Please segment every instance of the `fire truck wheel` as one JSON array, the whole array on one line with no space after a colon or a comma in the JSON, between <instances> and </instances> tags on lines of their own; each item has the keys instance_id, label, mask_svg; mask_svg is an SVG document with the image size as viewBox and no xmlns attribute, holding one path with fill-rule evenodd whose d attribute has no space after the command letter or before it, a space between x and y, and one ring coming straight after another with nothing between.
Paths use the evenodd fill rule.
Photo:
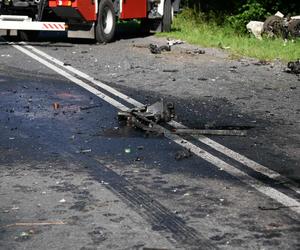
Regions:
<instances>
[{"instance_id":1,"label":"fire truck wheel","mask_svg":"<svg viewBox=\"0 0 300 250\"><path fill-rule=\"evenodd\" d=\"M37 40L37 39L39 35L39 31L18 31L18 39L22 41L33 41Z\"/></svg>"},{"instance_id":2,"label":"fire truck wheel","mask_svg":"<svg viewBox=\"0 0 300 250\"><path fill-rule=\"evenodd\" d=\"M171 31L172 17L172 5L171 0L165 0L164 7L164 16L163 14L161 29L162 27L162 32L169 32Z\"/></svg>"},{"instance_id":3,"label":"fire truck wheel","mask_svg":"<svg viewBox=\"0 0 300 250\"><path fill-rule=\"evenodd\" d=\"M116 25L116 19L113 4L111 0L101 0L99 4L97 22L95 28L95 37L97 42L103 43L107 43L112 41L114 37Z\"/></svg>"}]
</instances>

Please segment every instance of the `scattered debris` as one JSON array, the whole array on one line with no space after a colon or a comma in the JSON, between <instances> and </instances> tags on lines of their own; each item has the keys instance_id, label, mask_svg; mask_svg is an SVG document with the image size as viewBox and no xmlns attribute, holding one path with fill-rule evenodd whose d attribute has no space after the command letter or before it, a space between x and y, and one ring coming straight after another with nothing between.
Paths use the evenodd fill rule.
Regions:
<instances>
[{"instance_id":1,"label":"scattered debris","mask_svg":"<svg viewBox=\"0 0 300 250\"><path fill-rule=\"evenodd\" d=\"M264 22L256 21L250 21L246 26L247 30L254 35L257 39L262 40L262 35L264 28Z\"/></svg>"},{"instance_id":2,"label":"scattered debris","mask_svg":"<svg viewBox=\"0 0 300 250\"><path fill-rule=\"evenodd\" d=\"M175 73L179 71L176 69L164 69L163 72L168 73Z\"/></svg>"},{"instance_id":3,"label":"scattered debris","mask_svg":"<svg viewBox=\"0 0 300 250\"><path fill-rule=\"evenodd\" d=\"M153 54L161 54L161 52L166 51L171 51L171 46L167 45L165 45L159 46L154 44L150 44L149 47L150 52Z\"/></svg>"},{"instance_id":4,"label":"scattered debris","mask_svg":"<svg viewBox=\"0 0 300 250\"><path fill-rule=\"evenodd\" d=\"M131 149L129 148L125 148L124 152L125 150L125 154L126 152L127 154L131 153Z\"/></svg>"},{"instance_id":5,"label":"scattered debris","mask_svg":"<svg viewBox=\"0 0 300 250\"><path fill-rule=\"evenodd\" d=\"M39 226L56 225L65 225L66 223L62 221L47 221L43 222L33 222L19 223L9 224L4 227L24 227Z\"/></svg>"},{"instance_id":6,"label":"scattered debris","mask_svg":"<svg viewBox=\"0 0 300 250\"><path fill-rule=\"evenodd\" d=\"M287 68L286 72L296 74L300 74L300 59L297 59L299 60L293 62L293 61L288 62L287 66L288 70Z\"/></svg>"},{"instance_id":7,"label":"scattered debris","mask_svg":"<svg viewBox=\"0 0 300 250\"><path fill-rule=\"evenodd\" d=\"M80 110L88 110L100 107L103 105L92 105L94 106L80 107Z\"/></svg>"},{"instance_id":8,"label":"scattered debris","mask_svg":"<svg viewBox=\"0 0 300 250\"><path fill-rule=\"evenodd\" d=\"M180 40L169 40L168 38L167 44L170 46L179 45L180 44L184 44L184 41Z\"/></svg>"},{"instance_id":9,"label":"scattered debris","mask_svg":"<svg viewBox=\"0 0 300 250\"><path fill-rule=\"evenodd\" d=\"M189 149L185 149L181 150L177 152L176 151L175 158L177 161L178 161L189 158L193 155L192 154L190 150L191 149L187 150Z\"/></svg>"},{"instance_id":10,"label":"scattered debris","mask_svg":"<svg viewBox=\"0 0 300 250\"><path fill-rule=\"evenodd\" d=\"M203 81L207 81L208 79L209 78L200 77L196 80Z\"/></svg>"},{"instance_id":11,"label":"scattered debris","mask_svg":"<svg viewBox=\"0 0 300 250\"><path fill-rule=\"evenodd\" d=\"M34 233L34 231L32 230L27 231L29 232L21 232L19 236L15 237L15 240L20 241L28 240Z\"/></svg>"},{"instance_id":12,"label":"scattered debris","mask_svg":"<svg viewBox=\"0 0 300 250\"><path fill-rule=\"evenodd\" d=\"M291 19L289 22L288 27L288 31L291 37L294 39L298 37L300 37L300 16L298 19L294 18L296 19Z\"/></svg>"},{"instance_id":13,"label":"scattered debris","mask_svg":"<svg viewBox=\"0 0 300 250\"><path fill-rule=\"evenodd\" d=\"M271 63L265 60L260 60L258 61L253 63L253 65L261 66L264 65L268 65Z\"/></svg>"},{"instance_id":14,"label":"scattered debris","mask_svg":"<svg viewBox=\"0 0 300 250\"><path fill-rule=\"evenodd\" d=\"M160 123L165 123L171 121L175 116L174 103L166 103L162 100L153 104L149 106L145 106L141 108L137 108L131 109L127 111L122 111L118 112L118 116L119 120L127 120L127 125L132 127L139 128L145 131L154 132L161 134L163 133L163 129L157 125Z\"/></svg>"},{"instance_id":15,"label":"scattered debris","mask_svg":"<svg viewBox=\"0 0 300 250\"><path fill-rule=\"evenodd\" d=\"M139 157L135 157L137 158L133 161L142 161L143 158Z\"/></svg>"},{"instance_id":16,"label":"scattered debris","mask_svg":"<svg viewBox=\"0 0 300 250\"><path fill-rule=\"evenodd\" d=\"M283 20L284 15L282 13L278 12L275 15L271 16L268 17L265 21L263 27L263 32L267 34L267 37L282 36L284 31L284 18Z\"/></svg>"},{"instance_id":17,"label":"scattered debris","mask_svg":"<svg viewBox=\"0 0 300 250\"><path fill-rule=\"evenodd\" d=\"M18 207L14 205L13 206L11 209L12 210L19 210L19 207Z\"/></svg>"},{"instance_id":18,"label":"scattered debris","mask_svg":"<svg viewBox=\"0 0 300 250\"><path fill-rule=\"evenodd\" d=\"M56 110L60 108L60 104L56 102L52 104L52 105L55 111Z\"/></svg>"},{"instance_id":19,"label":"scattered debris","mask_svg":"<svg viewBox=\"0 0 300 250\"><path fill-rule=\"evenodd\" d=\"M89 149L81 149L80 151L76 151L76 153L81 153L86 154L84 153L89 153L93 150Z\"/></svg>"},{"instance_id":20,"label":"scattered debris","mask_svg":"<svg viewBox=\"0 0 300 250\"><path fill-rule=\"evenodd\" d=\"M206 53L205 50L199 49L195 49L193 50L186 50L185 53L191 55L196 55L205 54Z\"/></svg>"},{"instance_id":21,"label":"scattered debris","mask_svg":"<svg viewBox=\"0 0 300 250\"><path fill-rule=\"evenodd\" d=\"M227 50L231 48L230 46L225 46L220 42L219 41L218 47L224 50Z\"/></svg>"},{"instance_id":22,"label":"scattered debris","mask_svg":"<svg viewBox=\"0 0 300 250\"><path fill-rule=\"evenodd\" d=\"M258 206L258 209L263 210L278 210L287 208L300 207L298 206L278 206L272 207Z\"/></svg>"},{"instance_id":23,"label":"scattered debris","mask_svg":"<svg viewBox=\"0 0 300 250\"><path fill-rule=\"evenodd\" d=\"M166 132L165 128L159 125L162 123L168 123L176 117L175 112L175 108L173 103L166 103L162 100L153 104L149 106L145 106L141 108L137 108L131 109L127 111L118 111L118 117L120 121L126 121L128 126L141 129L146 132L149 132L159 134L165 134ZM185 135L207 135L230 136L246 136L246 131L232 128L226 130L224 129L202 129L176 128L170 131L174 134Z\"/></svg>"},{"instance_id":24,"label":"scattered debris","mask_svg":"<svg viewBox=\"0 0 300 250\"><path fill-rule=\"evenodd\" d=\"M294 38L300 37L300 19L298 16L292 17L285 17L282 13L278 11L274 16L271 16L266 19L263 26L263 33L265 33L269 38L272 37L281 37L285 40L285 44L289 37Z\"/></svg>"},{"instance_id":25,"label":"scattered debris","mask_svg":"<svg viewBox=\"0 0 300 250\"><path fill-rule=\"evenodd\" d=\"M172 130L173 133L178 134L185 135L183 134L194 135L211 135L228 136L246 136L247 134L247 132L242 130L226 130L208 129L197 129L179 128L181 129L176 129Z\"/></svg>"}]
</instances>

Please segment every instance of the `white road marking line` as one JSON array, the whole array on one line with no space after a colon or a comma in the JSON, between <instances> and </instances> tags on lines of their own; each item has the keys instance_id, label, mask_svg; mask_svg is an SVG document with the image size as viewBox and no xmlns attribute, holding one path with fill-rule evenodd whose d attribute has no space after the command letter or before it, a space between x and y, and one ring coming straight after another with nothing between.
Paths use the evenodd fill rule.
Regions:
<instances>
[{"instance_id":1,"label":"white road marking line","mask_svg":"<svg viewBox=\"0 0 300 250\"><path fill-rule=\"evenodd\" d=\"M135 106L136 107L142 107L145 105L124 94L98 80L97 80L83 72L78 70L73 67L69 65L65 65L64 62L61 61L47 54L42 51L37 49L32 46L28 45L25 45L27 43L21 43L26 46L25 47L30 49L36 53L51 61L60 66L66 69L80 77L93 83L94 84L118 97Z\"/></svg>"},{"instance_id":2,"label":"white road marking line","mask_svg":"<svg viewBox=\"0 0 300 250\"><path fill-rule=\"evenodd\" d=\"M290 209L299 214L300 214L300 202L292 198L273 188L268 186L231 165L216 157L206 151L201 149L197 146L186 140L185 140L178 136L170 133L166 133L165 136L179 145L189 150L193 153L199 157L216 166L220 169L224 170L228 173L237 178L241 181L249 185L260 192L282 204L285 206L290 207Z\"/></svg>"},{"instance_id":3,"label":"white road marking line","mask_svg":"<svg viewBox=\"0 0 300 250\"><path fill-rule=\"evenodd\" d=\"M119 109L124 111L130 109L119 102L108 96L104 94L98 90L85 83L81 80L71 75L65 71L61 69L41 58L29 51L21 47L22 46L12 44L13 47L32 58L61 75L80 86L85 89L94 94L103 100L109 103L115 107Z\"/></svg>"},{"instance_id":4,"label":"white road marking line","mask_svg":"<svg viewBox=\"0 0 300 250\"><path fill-rule=\"evenodd\" d=\"M256 171L257 172L261 173L270 178L283 183L284 185L298 193L300 193L300 189L296 187L296 185L293 181L266 167L240 154L228 148L209 138L205 136L200 135L196 137L194 137L194 138L216 150L231 158ZM187 127L175 121L172 121L168 123L168 124L176 128L187 128Z\"/></svg>"},{"instance_id":5,"label":"white road marking line","mask_svg":"<svg viewBox=\"0 0 300 250\"><path fill-rule=\"evenodd\" d=\"M245 173L231 165L216 157L188 141L184 139L177 135L171 133L167 129L163 128L164 130L166 138L170 139L177 144L189 150L199 157L219 168L224 170L244 183L250 186L269 197L278 202L289 208L296 213L300 214L300 204L297 200L292 198L273 188L268 186ZM39 62L49 68L73 82L89 91L119 109L124 110L128 109L127 107L111 98L105 95L101 92L90 86L79 79L69 74L63 70L58 68L50 63L39 57L27 50L17 45L11 45L15 48Z\"/></svg>"},{"instance_id":6,"label":"white road marking line","mask_svg":"<svg viewBox=\"0 0 300 250\"><path fill-rule=\"evenodd\" d=\"M197 136L196 139L212 148L233 159L254 170L267 176L272 179L282 182L286 186L298 193L300 193L300 190L295 183L291 180L268 168L240 154L216 142L205 136ZM129 97L109 86L78 70L70 66L63 65L64 63L40 50L33 47L34 46L26 45L24 46L28 48L47 59L83 78L108 91L116 96L133 105L137 107L141 107L145 105ZM176 128L188 128L185 126L175 121L172 121L168 124Z\"/></svg>"}]
</instances>

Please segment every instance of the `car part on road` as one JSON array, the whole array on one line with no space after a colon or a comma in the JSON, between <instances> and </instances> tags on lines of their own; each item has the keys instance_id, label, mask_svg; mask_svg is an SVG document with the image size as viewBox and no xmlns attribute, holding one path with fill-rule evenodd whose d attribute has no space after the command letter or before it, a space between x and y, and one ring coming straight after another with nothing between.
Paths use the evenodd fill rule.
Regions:
<instances>
[{"instance_id":1,"label":"car part on road","mask_svg":"<svg viewBox=\"0 0 300 250\"><path fill-rule=\"evenodd\" d=\"M164 131L162 127L157 125L164 123L168 123L176 117L174 104L170 102L166 103L162 100L151 105L140 108L136 108L126 111L119 111L118 116L119 120L126 120L128 126L141 129L145 131L160 134L164 134ZM178 128L171 131L172 133L180 135L207 135L230 136L246 136L246 131L234 129L230 130L218 129L194 129L182 128Z\"/></svg>"},{"instance_id":2,"label":"car part on road","mask_svg":"<svg viewBox=\"0 0 300 250\"><path fill-rule=\"evenodd\" d=\"M162 128L157 124L162 123L166 123L170 121L175 118L175 112L173 103L166 103L162 100L149 106L145 106L141 108L136 108L126 111L119 111L118 116L119 120L127 120L127 125L133 127L141 129L145 131L161 134L164 133Z\"/></svg>"},{"instance_id":3,"label":"car part on road","mask_svg":"<svg viewBox=\"0 0 300 250\"><path fill-rule=\"evenodd\" d=\"M287 68L289 68L286 71L286 72L296 74L300 74L300 59L297 59L299 60L293 62L293 61L288 62Z\"/></svg>"},{"instance_id":4,"label":"car part on road","mask_svg":"<svg viewBox=\"0 0 300 250\"><path fill-rule=\"evenodd\" d=\"M242 130L225 130L207 129L187 129L183 128L185 129L174 129L173 132L180 135L210 135L229 136L246 136L247 134L247 132Z\"/></svg>"},{"instance_id":5,"label":"car part on road","mask_svg":"<svg viewBox=\"0 0 300 250\"><path fill-rule=\"evenodd\" d=\"M162 51L171 51L171 47L167 45L159 46L154 44L150 44L149 47L150 52L153 54L161 54Z\"/></svg>"},{"instance_id":6,"label":"car part on road","mask_svg":"<svg viewBox=\"0 0 300 250\"><path fill-rule=\"evenodd\" d=\"M193 50L186 50L185 53L191 55L199 55L207 53L204 51L206 50L199 49L195 49Z\"/></svg>"}]
</instances>

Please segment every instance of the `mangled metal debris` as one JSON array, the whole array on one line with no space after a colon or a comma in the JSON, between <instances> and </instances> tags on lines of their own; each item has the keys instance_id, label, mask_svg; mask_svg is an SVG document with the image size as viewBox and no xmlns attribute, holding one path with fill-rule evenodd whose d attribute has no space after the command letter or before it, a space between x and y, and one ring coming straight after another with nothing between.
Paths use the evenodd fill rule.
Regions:
<instances>
[{"instance_id":1,"label":"mangled metal debris","mask_svg":"<svg viewBox=\"0 0 300 250\"><path fill-rule=\"evenodd\" d=\"M299 60L293 62L293 61L288 62L287 68L289 68L286 71L286 72L296 74L300 74L300 59L297 59Z\"/></svg>"},{"instance_id":2,"label":"mangled metal debris","mask_svg":"<svg viewBox=\"0 0 300 250\"><path fill-rule=\"evenodd\" d=\"M277 37L281 37L286 40L290 37L292 39L296 39L294 38L300 37L300 16L296 16L292 17L289 16L285 17L282 13L278 11L275 15L267 17L267 18L264 22L256 21L250 21L246 26L247 30L251 33L258 39L262 40L262 34L264 34L269 38Z\"/></svg>"},{"instance_id":3,"label":"mangled metal debris","mask_svg":"<svg viewBox=\"0 0 300 250\"><path fill-rule=\"evenodd\" d=\"M189 55L201 55L206 53L205 50L199 49L196 49L192 50L186 50L185 53Z\"/></svg>"},{"instance_id":4,"label":"mangled metal debris","mask_svg":"<svg viewBox=\"0 0 300 250\"><path fill-rule=\"evenodd\" d=\"M181 128L179 129L174 129L173 132L177 134L184 135L195 135L199 134L204 135L212 135L229 136L246 136L246 131L242 130L236 130L238 129L230 130L226 130L208 129L195 129Z\"/></svg>"},{"instance_id":5,"label":"mangled metal debris","mask_svg":"<svg viewBox=\"0 0 300 250\"><path fill-rule=\"evenodd\" d=\"M168 38L167 44L170 46L178 45L183 44L184 44L184 41L180 40L169 40Z\"/></svg>"},{"instance_id":6,"label":"mangled metal debris","mask_svg":"<svg viewBox=\"0 0 300 250\"><path fill-rule=\"evenodd\" d=\"M175 118L174 104L170 102L166 103L162 100L153 104L149 106L145 106L141 108L134 108L127 111L122 111L118 112L118 116L119 120L127 120L127 125L133 127L142 129L142 130L156 133L163 134L163 128L157 125L162 123L166 123L170 121Z\"/></svg>"},{"instance_id":7,"label":"mangled metal debris","mask_svg":"<svg viewBox=\"0 0 300 250\"><path fill-rule=\"evenodd\" d=\"M118 117L120 121L126 121L127 126L135 128L142 129L143 131L158 134L164 134L166 131L166 129L160 125L162 125L174 120L176 116L174 104L170 102L165 102L163 99L149 106L145 106L140 108L134 108L127 111L118 111ZM208 135L231 136L245 136L247 131L234 129L230 130L204 129L198 129L178 128L170 131L170 133L181 135Z\"/></svg>"},{"instance_id":8,"label":"mangled metal debris","mask_svg":"<svg viewBox=\"0 0 300 250\"><path fill-rule=\"evenodd\" d=\"M165 45L159 46L155 44L150 44L149 47L150 52L153 54L161 54L161 52L165 51L169 51L167 52L171 51L171 46L169 45Z\"/></svg>"}]
</instances>

